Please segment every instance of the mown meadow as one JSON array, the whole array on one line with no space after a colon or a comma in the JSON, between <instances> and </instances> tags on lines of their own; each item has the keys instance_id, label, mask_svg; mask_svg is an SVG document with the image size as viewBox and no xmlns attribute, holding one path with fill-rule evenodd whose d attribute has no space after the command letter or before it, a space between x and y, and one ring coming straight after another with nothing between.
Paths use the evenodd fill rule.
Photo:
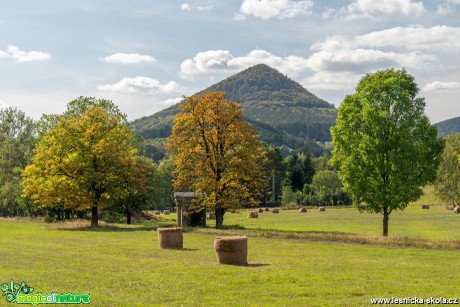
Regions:
<instances>
[{"instance_id":1,"label":"mown meadow","mask_svg":"<svg viewBox=\"0 0 460 307\"><path fill-rule=\"evenodd\" d=\"M58 223L50 224L25 220L1 220L2 245L0 254L3 264L0 274L0 283L24 281L35 289L34 293L91 293L91 306L261 306L357 306L370 305L370 299L376 297L458 297L460 229L460 215L456 215L442 205L436 205L424 211L418 203L401 212L393 213L390 220L390 235L388 239L379 239L381 230L381 215L360 214L354 208L328 209L324 213L311 208L305 215L293 210L282 210L279 214L261 213L258 219L248 219L245 212L226 214L224 224L229 226L222 230L207 228L185 230L183 250L163 250L158 247L156 225L152 222L130 226L110 224L95 230L78 223ZM218 265L213 248L213 238L228 234L245 234L249 235L248 266ZM345 239L351 237L367 238L368 241ZM3 296L0 305L7 305ZM433 243L424 247L420 242Z\"/></svg>"}]
</instances>

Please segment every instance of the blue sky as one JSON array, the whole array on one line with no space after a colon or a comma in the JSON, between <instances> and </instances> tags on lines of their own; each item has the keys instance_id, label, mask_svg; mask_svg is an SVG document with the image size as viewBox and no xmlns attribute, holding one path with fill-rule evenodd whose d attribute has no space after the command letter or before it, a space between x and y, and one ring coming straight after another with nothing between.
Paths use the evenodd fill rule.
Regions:
<instances>
[{"instance_id":1,"label":"blue sky","mask_svg":"<svg viewBox=\"0 0 460 307\"><path fill-rule=\"evenodd\" d=\"M264 63L277 69L300 83L314 94L338 106L346 94L353 93L357 83L364 74L381 69L405 67L415 78L427 103L426 113L434 123L460 114L460 0L353 0L343 1L324 0L223 0L157 1L137 0L126 1L90 0L1 0L0 5L0 104L19 108L37 120L43 114L63 112L68 101L80 96L90 96L111 99L131 120L150 115L175 103L184 95L190 95L214 83L255 64Z\"/></svg>"}]
</instances>

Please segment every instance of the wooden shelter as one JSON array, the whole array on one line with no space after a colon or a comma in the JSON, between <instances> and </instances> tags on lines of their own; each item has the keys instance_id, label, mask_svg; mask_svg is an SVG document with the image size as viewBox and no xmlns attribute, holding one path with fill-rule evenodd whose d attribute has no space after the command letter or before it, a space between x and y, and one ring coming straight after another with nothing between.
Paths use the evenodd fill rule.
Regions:
<instances>
[{"instance_id":1,"label":"wooden shelter","mask_svg":"<svg viewBox=\"0 0 460 307\"><path fill-rule=\"evenodd\" d=\"M184 213L189 211L189 207L193 204L193 200L201 198L206 197L206 193L184 192L175 192L174 195L177 211L177 227L181 227L189 225L189 219L184 217ZM203 208L199 208L199 210L193 210L194 212L198 212L199 215L204 214L204 225L198 225L204 227L206 222L206 210ZM204 213L199 213L201 210Z\"/></svg>"}]
</instances>

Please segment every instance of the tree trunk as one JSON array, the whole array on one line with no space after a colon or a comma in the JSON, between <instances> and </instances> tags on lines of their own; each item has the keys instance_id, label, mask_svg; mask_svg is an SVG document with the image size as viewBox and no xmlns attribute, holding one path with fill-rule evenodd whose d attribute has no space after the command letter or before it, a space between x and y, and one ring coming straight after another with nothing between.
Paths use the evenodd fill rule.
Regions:
<instances>
[{"instance_id":1,"label":"tree trunk","mask_svg":"<svg viewBox=\"0 0 460 307\"><path fill-rule=\"evenodd\" d=\"M383 236L387 237L388 235L388 229L389 217L389 213L386 207L384 208L383 225Z\"/></svg>"},{"instance_id":2,"label":"tree trunk","mask_svg":"<svg viewBox=\"0 0 460 307\"><path fill-rule=\"evenodd\" d=\"M91 214L92 212L91 219L91 227L94 228L98 227L98 208L97 206L93 206L91 209Z\"/></svg>"},{"instance_id":3,"label":"tree trunk","mask_svg":"<svg viewBox=\"0 0 460 307\"><path fill-rule=\"evenodd\" d=\"M126 211L127 223L127 224L131 224L132 222L132 216L131 211Z\"/></svg>"},{"instance_id":4,"label":"tree trunk","mask_svg":"<svg viewBox=\"0 0 460 307\"><path fill-rule=\"evenodd\" d=\"M222 228L224 218L224 214L226 210L223 208L215 208L216 222L216 228Z\"/></svg>"}]
</instances>

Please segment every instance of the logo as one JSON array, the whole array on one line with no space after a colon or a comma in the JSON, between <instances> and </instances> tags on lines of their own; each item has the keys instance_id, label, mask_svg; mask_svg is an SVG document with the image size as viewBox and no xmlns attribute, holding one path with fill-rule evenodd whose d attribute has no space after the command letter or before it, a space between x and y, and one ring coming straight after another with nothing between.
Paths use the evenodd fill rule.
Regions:
<instances>
[{"instance_id":1,"label":"logo","mask_svg":"<svg viewBox=\"0 0 460 307\"><path fill-rule=\"evenodd\" d=\"M5 296L7 302L21 304L30 304L34 305L43 304L90 304L90 294L70 294L72 293L61 294L54 292L50 294L44 294L40 292L33 294L34 288L29 286L24 282L20 283L22 284L15 283L12 279L9 284L5 283L1 285L1 289L3 293L2 296Z\"/></svg>"}]
</instances>

